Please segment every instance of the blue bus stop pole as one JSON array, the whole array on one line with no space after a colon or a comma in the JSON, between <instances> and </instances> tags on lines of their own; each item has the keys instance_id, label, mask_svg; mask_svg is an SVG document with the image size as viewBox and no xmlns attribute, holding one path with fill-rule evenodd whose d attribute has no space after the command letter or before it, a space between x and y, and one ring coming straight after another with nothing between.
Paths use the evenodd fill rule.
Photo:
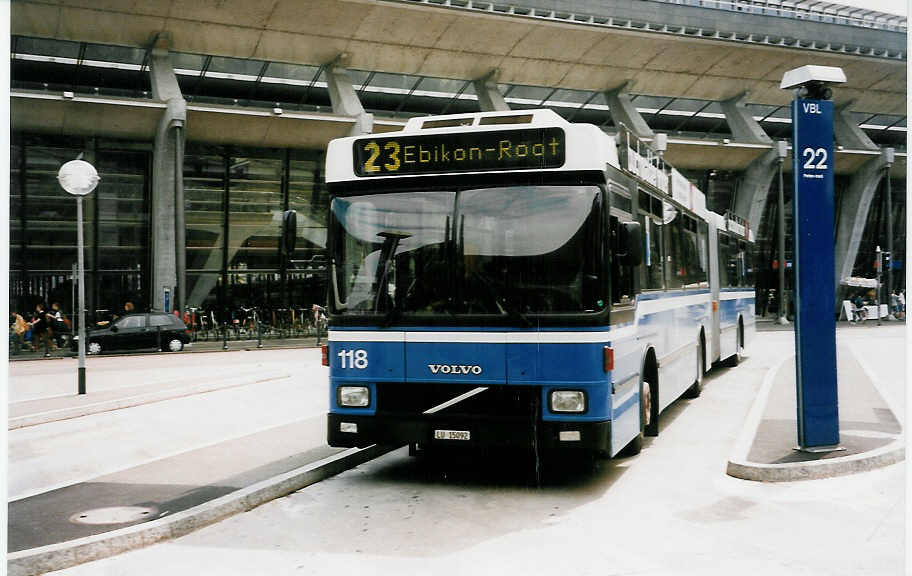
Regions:
<instances>
[{"instance_id":1,"label":"blue bus stop pole","mask_svg":"<svg viewBox=\"0 0 912 576\"><path fill-rule=\"evenodd\" d=\"M793 256L795 264L795 325L798 451L825 452L839 449L839 431L835 327L834 242L833 133L833 101L800 98L797 92L792 102L793 142Z\"/></svg>"}]
</instances>

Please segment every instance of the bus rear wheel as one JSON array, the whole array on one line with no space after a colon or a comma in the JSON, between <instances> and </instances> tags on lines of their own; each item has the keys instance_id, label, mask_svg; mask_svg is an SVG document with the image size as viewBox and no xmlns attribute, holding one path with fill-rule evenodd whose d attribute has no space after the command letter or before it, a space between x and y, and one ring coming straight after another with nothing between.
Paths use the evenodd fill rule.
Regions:
<instances>
[{"instance_id":1,"label":"bus rear wheel","mask_svg":"<svg viewBox=\"0 0 912 576\"><path fill-rule=\"evenodd\" d=\"M644 390L645 398L642 408L644 416L643 419L643 432L645 436L655 437L659 435L658 393L657 382L651 382L647 380L643 383L642 389Z\"/></svg>"},{"instance_id":2,"label":"bus rear wheel","mask_svg":"<svg viewBox=\"0 0 912 576\"><path fill-rule=\"evenodd\" d=\"M703 340L700 338L697 345L696 362L696 376L693 384L685 391L684 396L685 398L692 399L699 397L702 391L702 384L704 375L703 364Z\"/></svg>"},{"instance_id":3,"label":"bus rear wheel","mask_svg":"<svg viewBox=\"0 0 912 576\"><path fill-rule=\"evenodd\" d=\"M738 328L736 331L736 344L735 353L725 361L725 365L729 367L737 367L742 359L743 345L743 341L742 334L743 330L742 325L739 320Z\"/></svg>"}]
</instances>

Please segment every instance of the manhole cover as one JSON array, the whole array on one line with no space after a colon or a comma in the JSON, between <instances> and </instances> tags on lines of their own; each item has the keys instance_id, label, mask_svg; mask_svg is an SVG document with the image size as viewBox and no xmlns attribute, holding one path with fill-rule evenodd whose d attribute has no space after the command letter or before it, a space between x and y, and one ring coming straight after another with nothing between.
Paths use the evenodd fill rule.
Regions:
<instances>
[{"instance_id":1,"label":"manhole cover","mask_svg":"<svg viewBox=\"0 0 912 576\"><path fill-rule=\"evenodd\" d=\"M158 516L156 508L133 506L124 506L120 507L110 507L94 509L81 512L75 514L70 517L70 521L74 523L81 524L103 525L108 524L120 524L131 523L144 520L150 520Z\"/></svg>"}]
</instances>

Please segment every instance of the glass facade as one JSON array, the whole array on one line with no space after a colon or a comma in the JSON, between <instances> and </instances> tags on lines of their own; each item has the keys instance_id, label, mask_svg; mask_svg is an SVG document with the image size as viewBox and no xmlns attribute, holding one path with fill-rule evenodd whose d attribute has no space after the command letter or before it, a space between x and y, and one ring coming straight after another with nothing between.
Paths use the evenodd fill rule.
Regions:
<instances>
[{"instance_id":1,"label":"glass facade","mask_svg":"<svg viewBox=\"0 0 912 576\"><path fill-rule=\"evenodd\" d=\"M321 152L283 149L256 149L187 143L184 164L187 281L187 306L192 314L220 323L244 319L251 308L259 308L262 319L268 323L274 313L298 318L310 311L313 304L323 305L325 301L325 254L327 202L321 167L324 159ZM283 213L288 210L296 211L295 251L286 254L282 245L284 230Z\"/></svg>"},{"instance_id":2,"label":"glass facade","mask_svg":"<svg viewBox=\"0 0 912 576\"><path fill-rule=\"evenodd\" d=\"M298 317L325 300L325 256L327 201L322 177L322 152L279 149L248 149L187 143L184 165L187 285L187 307L210 318L232 320L251 307L292 312ZM82 154L100 173L98 189L84 199L84 223L87 311L91 321L106 319L122 310L128 300L140 311L149 308L151 275L151 143L16 134L11 147L10 204L10 309L27 315L39 303L59 302L66 315L74 311L72 271L77 259L76 199L61 189L56 177L60 166ZM297 231L294 251L286 255L281 246L284 210L296 210Z\"/></svg>"},{"instance_id":3,"label":"glass facade","mask_svg":"<svg viewBox=\"0 0 912 576\"><path fill-rule=\"evenodd\" d=\"M101 318L119 309L128 299L138 306L146 306L149 265L149 208L151 147L124 142L77 138L57 138L16 134L11 150L10 213L10 308L21 313L31 312L38 302L58 302L67 315L73 311L73 291L72 272L77 260L77 200L60 187L56 177L60 166L81 154L95 165L101 179L97 189L83 200L86 282L86 302L89 314Z\"/></svg>"}]
</instances>

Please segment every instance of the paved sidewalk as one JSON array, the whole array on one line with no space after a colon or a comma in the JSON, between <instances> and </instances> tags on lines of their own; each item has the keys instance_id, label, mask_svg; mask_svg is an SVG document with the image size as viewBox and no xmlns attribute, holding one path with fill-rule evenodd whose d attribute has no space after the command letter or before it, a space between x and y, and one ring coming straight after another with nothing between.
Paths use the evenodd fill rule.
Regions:
<instances>
[{"instance_id":1,"label":"paved sidewalk","mask_svg":"<svg viewBox=\"0 0 912 576\"><path fill-rule=\"evenodd\" d=\"M837 375L840 441L839 450L820 453L811 453L796 450L797 442L795 356L791 355L768 373L766 381L758 396L727 470L729 475L745 479L763 481L788 481L828 477L858 472L895 463L904 458L904 439L902 426L873 383L871 378L847 346L837 346Z\"/></svg>"},{"instance_id":2,"label":"paved sidewalk","mask_svg":"<svg viewBox=\"0 0 912 576\"><path fill-rule=\"evenodd\" d=\"M39 574L110 556L181 535L285 495L374 458L390 448L347 449L331 448L325 442L325 415L311 406L301 406L301 420L281 421L228 438L211 436L204 444L150 460L143 458L121 470L66 481L37 494L20 486L21 497L8 503L8 570L10 574ZM211 369L212 361L196 355L141 358L93 357L92 386L87 395L59 394L51 383L45 383L46 396L32 397L20 390L13 397L26 399L9 403L9 429L43 438L79 430L88 431L108 418L101 412L116 414L130 426L156 426L138 415L170 412L193 397L217 411L233 389L241 392L251 385L262 391L271 381L286 382L293 373L300 386L312 387L298 364L291 366L276 361L261 367L262 360L281 351L224 356L219 369ZM71 371L58 363L27 363L16 366L16 389L35 388L43 379L58 379ZM34 439L30 445L18 444L18 452L44 449ZM124 364L138 366L131 374L132 382L124 382ZM207 366L205 376L187 367L194 364ZM23 455L13 463L22 466ZM130 425L131 416L141 419Z\"/></svg>"}]
</instances>

